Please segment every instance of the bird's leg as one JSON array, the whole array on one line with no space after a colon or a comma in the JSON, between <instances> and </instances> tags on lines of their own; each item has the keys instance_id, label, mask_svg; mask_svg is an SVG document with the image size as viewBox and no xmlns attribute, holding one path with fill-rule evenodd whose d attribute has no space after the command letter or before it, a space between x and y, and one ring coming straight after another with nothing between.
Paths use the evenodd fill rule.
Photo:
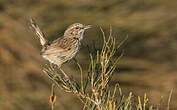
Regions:
<instances>
[{"instance_id":1,"label":"bird's leg","mask_svg":"<svg viewBox=\"0 0 177 110\"><path fill-rule=\"evenodd\" d=\"M73 60L76 64L77 63L77 59L75 58L73 58Z\"/></svg>"},{"instance_id":2,"label":"bird's leg","mask_svg":"<svg viewBox=\"0 0 177 110\"><path fill-rule=\"evenodd\" d=\"M62 74L64 75L65 79L66 82L70 83L70 88L74 88L71 86L77 87L75 88L79 88L79 86L76 81L75 81L66 74L61 68L61 66L58 66L59 69Z\"/></svg>"},{"instance_id":3,"label":"bird's leg","mask_svg":"<svg viewBox=\"0 0 177 110\"><path fill-rule=\"evenodd\" d=\"M61 64L59 64L57 65L60 71L64 76L67 80L70 80L69 76L61 69Z\"/></svg>"},{"instance_id":4,"label":"bird's leg","mask_svg":"<svg viewBox=\"0 0 177 110\"><path fill-rule=\"evenodd\" d=\"M64 75L66 79L69 79L69 77L61 68L60 66L59 69L63 75Z\"/></svg>"},{"instance_id":5,"label":"bird's leg","mask_svg":"<svg viewBox=\"0 0 177 110\"><path fill-rule=\"evenodd\" d=\"M54 69L54 65L51 63L50 62L50 66L53 70Z\"/></svg>"}]
</instances>

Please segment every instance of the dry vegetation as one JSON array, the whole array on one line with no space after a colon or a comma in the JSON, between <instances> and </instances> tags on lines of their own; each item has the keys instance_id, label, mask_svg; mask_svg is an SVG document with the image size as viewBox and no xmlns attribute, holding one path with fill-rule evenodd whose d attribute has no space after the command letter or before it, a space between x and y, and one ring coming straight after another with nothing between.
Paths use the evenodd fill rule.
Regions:
<instances>
[{"instance_id":1,"label":"dry vegetation","mask_svg":"<svg viewBox=\"0 0 177 110\"><path fill-rule=\"evenodd\" d=\"M29 29L27 22L29 17L34 17L45 33L50 40L54 39L62 35L65 28L70 24L75 22L79 22L87 24L95 24L95 28L91 29L86 32L82 47L80 52L76 58L83 67L83 71L86 71L89 56L88 55L87 46L93 43L89 41L96 40L94 44L101 44L101 37L100 30L96 26L101 26L105 30L105 34L108 34L107 31L110 24L113 28L113 36L115 36L117 40L122 40L128 34L129 38L126 44L123 48L125 53L116 70L115 75L110 83L113 85L118 81L120 84L124 93L128 95L129 91L133 91L135 95L143 96L146 91L151 103L157 106L161 99L161 95L166 100L171 89L177 87L176 76L177 72L176 68L177 64L177 46L176 42L177 28L177 15L175 14L177 10L177 2L174 0L170 1L166 0L140 0L133 1L129 0L117 0L105 1L99 0L95 1L89 0L75 0L77 1L55 0L51 1L47 0L1 0L0 3L0 78L0 109L15 110L49 110L48 97L50 94L50 85L51 83L43 74L40 66L46 64L39 54L40 47L38 41ZM77 110L81 108L79 100L71 95L66 94L59 90L57 90L57 99L56 108L60 108L62 110L70 109L72 104L72 110ZM72 61L62 67L65 71L79 79L77 65ZM177 93L174 89L171 105L172 109L177 108L176 101ZM167 105L166 101L162 101L160 102L164 105Z\"/></svg>"},{"instance_id":2,"label":"dry vegetation","mask_svg":"<svg viewBox=\"0 0 177 110\"><path fill-rule=\"evenodd\" d=\"M102 48L96 48L95 44L91 45L93 46L92 51L89 47L89 54L90 58L88 67L87 71L83 72L83 68L82 67L78 62L79 61L75 60L78 67L80 71L80 80L73 78L75 77L70 77L68 74L63 71L59 71L57 66L48 65L46 64L43 70L43 71L53 83L52 85L50 98L51 110L55 110L55 104L56 100L55 87L56 86L64 91L69 94L73 94L75 96L79 98L83 105L83 109L81 110L160 110L158 109L170 110L170 103L173 91L174 90L171 90L167 103L167 107L166 107L160 103L158 104L160 105L153 105L149 104L150 100L148 98L146 93L144 93L144 96L142 100L140 96L136 97L131 91L127 97L123 92L119 84L119 83L110 86L110 82L112 81L113 74L120 60L123 55L123 53L121 53L118 57L117 52L126 39L121 42L117 47L115 44L116 42L115 37L112 36L112 29L110 29L110 34L108 38L107 39L102 29L101 30L103 34L103 44ZM111 86L115 88L112 91Z\"/></svg>"}]
</instances>

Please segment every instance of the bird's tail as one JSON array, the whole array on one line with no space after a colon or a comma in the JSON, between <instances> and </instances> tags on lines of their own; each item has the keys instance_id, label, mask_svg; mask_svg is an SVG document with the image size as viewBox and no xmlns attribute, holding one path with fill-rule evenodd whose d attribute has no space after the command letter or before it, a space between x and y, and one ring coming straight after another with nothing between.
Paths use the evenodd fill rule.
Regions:
<instances>
[{"instance_id":1,"label":"bird's tail","mask_svg":"<svg viewBox=\"0 0 177 110\"><path fill-rule=\"evenodd\" d=\"M47 44L48 44L48 40L46 40L44 33L40 30L39 26L36 24L35 20L31 18L30 21L30 25L34 30L37 36L39 37L41 45L43 46Z\"/></svg>"}]
</instances>

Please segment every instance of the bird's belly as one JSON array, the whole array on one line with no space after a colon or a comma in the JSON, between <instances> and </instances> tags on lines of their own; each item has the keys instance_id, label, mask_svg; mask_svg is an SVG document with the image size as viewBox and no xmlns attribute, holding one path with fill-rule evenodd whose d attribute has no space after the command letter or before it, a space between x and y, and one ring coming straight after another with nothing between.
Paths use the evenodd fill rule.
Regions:
<instances>
[{"instance_id":1,"label":"bird's belly","mask_svg":"<svg viewBox=\"0 0 177 110\"><path fill-rule=\"evenodd\" d=\"M56 54L54 55L42 55L43 58L47 60L51 63L58 65L60 65L67 61L73 59L71 58L75 57L79 50L80 46L81 45L77 45L77 46L71 49L64 54L61 53L57 55Z\"/></svg>"},{"instance_id":2,"label":"bird's belly","mask_svg":"<svg viewBox=\"0 0 177 110\"><path fill-rule=\"evenodd\" d=\"M57 58L44 55L42 56L46 61L47 59L50 63L54 64L59 65L59 59L57 59Z\"/></svg>"}]
</instances>

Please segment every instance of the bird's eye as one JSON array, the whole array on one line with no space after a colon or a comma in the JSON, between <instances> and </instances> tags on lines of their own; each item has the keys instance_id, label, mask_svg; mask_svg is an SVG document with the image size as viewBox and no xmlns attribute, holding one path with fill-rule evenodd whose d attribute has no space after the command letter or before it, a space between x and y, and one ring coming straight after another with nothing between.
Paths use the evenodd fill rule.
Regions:
<instances>
[{"instance_id":1,"label":"bird's eye","mask_svg":"<svg viewBox=\"0 0 177 110\"><path fill-rule=\"evenodd\" d=\"M76 27L76 29L80 29L80 27Z\"/></svg>"}]
</instances>

